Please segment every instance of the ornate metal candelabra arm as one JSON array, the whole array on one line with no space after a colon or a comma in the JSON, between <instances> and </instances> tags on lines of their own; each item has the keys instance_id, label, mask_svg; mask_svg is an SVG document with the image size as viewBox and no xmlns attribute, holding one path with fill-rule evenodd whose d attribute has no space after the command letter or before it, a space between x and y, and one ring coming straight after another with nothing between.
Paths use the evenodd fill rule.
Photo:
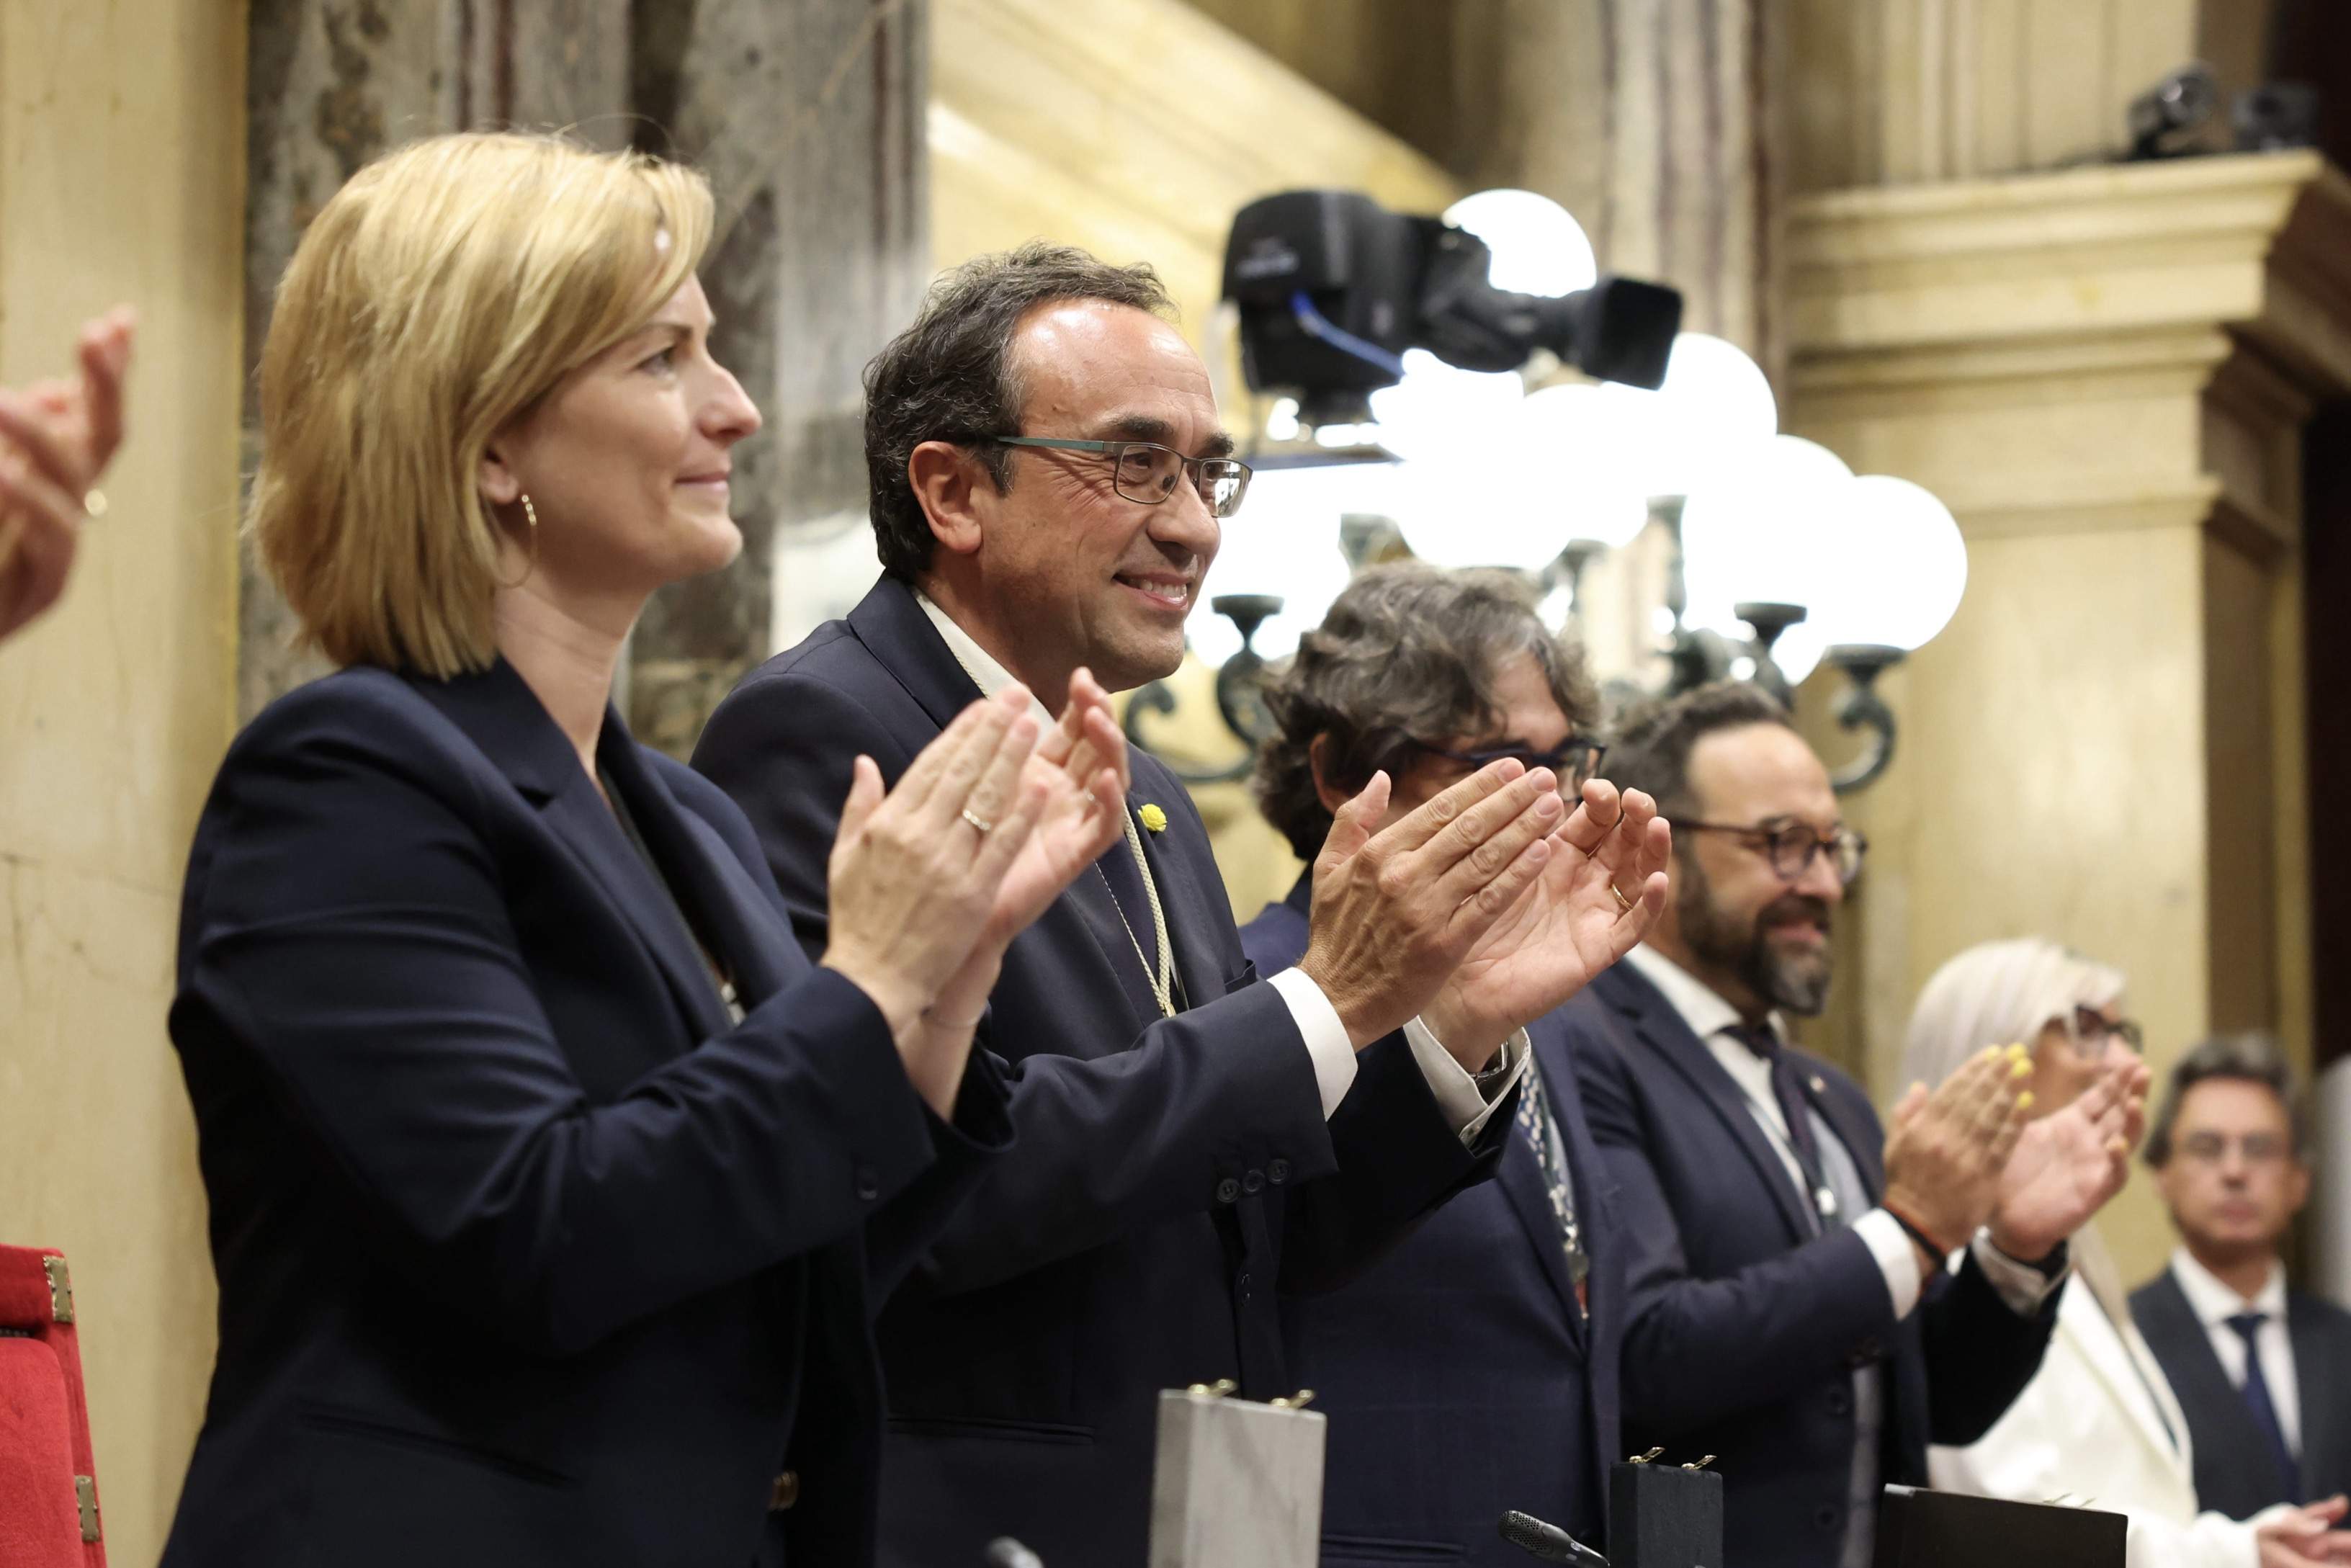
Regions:
<instances>
[{"instance_id":1,"label":"ornate metal candelabra arm","mask_svg":"<svg viewBox=\"0 0 2351 1568\"><path fill-rule=\"evenodd\" d=\"M1891 764L1897 733L1896 716L1876 690L1878 676L1907 656L1901 649L1883 645L1845 644L1830 647L1823 657L1846 674L1852 685L1838 700L1834 711L1841 728L1869 731L1870 738L1860 756L1832 778L1833 788L1841 794L1863 789L1879 778Z\"/></svg>"},{"instance_id":2,"label":"ornate metal candelabra arm","mask_svg":"<svg viewBox=\"0 0 2351 1568\"><path fill-rule=\"evenodd\" d=\"M1788 627L1805 622L1809 611L1802 605L1771 602L1741 602L1734 606L1734 612L1752 632L1752 657L1755 666L1754 682L1771 694L1782 706L1793 709L1793 690L1772 655L1776 643Z\"/></svg>"},{"instance_id":3,"label":"ornate metal candelabra arm","mask_svg":"<svg viewBox=\"0 0 2351 1568\"><path fill-rule=\"evenodd\" d=\"M1239 781L1252 773L1257 748L1272 727L1262 695L1263 658L1252 648L1253 638L1266 619L1280 611L1284 601L1277 595L1223 595L1211 600L1211 609L1232 621L1241 635L1242 646L1217 672L1214 688L1219 715L1227 730L1245 746L1245 755L1237 763L1221 769L1192 769L1169 762L1170 768L1183 782L1193 785ZM1138 748L1157 752L1143 731L1144 714L1172 714L1178 703L1174 692L1164 681L1153 681L1136 691L1126 710L1123 727L1128 742Z\"/></svg>"}]
</instances>

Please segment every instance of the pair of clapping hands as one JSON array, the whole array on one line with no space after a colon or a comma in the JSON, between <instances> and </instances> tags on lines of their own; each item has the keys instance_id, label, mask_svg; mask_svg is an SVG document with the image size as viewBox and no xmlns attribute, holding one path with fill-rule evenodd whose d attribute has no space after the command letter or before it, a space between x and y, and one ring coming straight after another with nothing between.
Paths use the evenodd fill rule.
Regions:
<instances>
[{"instance_id":1,"label":"pair of clapping hands","mask_svg":"<svg viewBox=\"0 0 2351 1568\"><path fill-rule=\"evenodd\" d=\"M38 382L21 392L0 389L0 638L5 638L51 606L62 592L74 560L94 486L121 441L123 385L130 357L134 323L130 309L121 308L84 326L78 341L79 380Z\"/></svg>"},{"instance_id":2,"label":"pair of clapping hands","mask_svg":"<svg viewBox=\"0 0 2351 1568\"><path fill-rule=\"evenodd\" d=\"M1885 1149L1886 1206L1911 1232L1929 1272L1987 1226L1993 1244L2020 1261L2039 1262L2095 1214L2121 1187L2144 1126L2149 1070L2134 1056L2117 1059L2071 1103L2037 1120L2032 1118L2031 1059L2022 1045L1980 1051L1933 1091L1915 1083L1895 1108Z\"/></svg>"},{"instance_id":3,"label":"pair of clapping hands","mask_svg":"<svg viewBox=\"0 0 2351 1568\"><path fill-rule=\"evenodd\" d=\"M1483 1068L1514 1030L1556 1007L1639 941L1663 905L1670 835L1648 798L1593 781L1576 801L1562 800L1554 774L1506 759L1490 764L1383 830L1390 781L1381 773L1340 810L1315 868L1310 949L1300 966L1332 1002L1357 1050L1421 1015L1442 1045L1471 1071ZM885 794L874 762L860 757L830 863L831 940L823 961L858 984L888 1018L917 1090L944 1115L965 1068L974 1028L1010 940L1121 835L1128 772L1124 741L1102 685L1081 669L1060 724L1042 736L1020 686L969 706Z\"/></svg>"}]
</instances>

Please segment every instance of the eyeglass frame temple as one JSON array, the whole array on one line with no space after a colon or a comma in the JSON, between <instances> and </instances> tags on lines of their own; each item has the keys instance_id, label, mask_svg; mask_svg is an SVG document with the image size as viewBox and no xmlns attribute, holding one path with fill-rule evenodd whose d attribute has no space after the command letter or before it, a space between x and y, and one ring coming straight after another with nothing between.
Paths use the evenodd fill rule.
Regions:
<instances>
[{"instance_id":1,"label":"eyeglass frame temple","mask_svg":"<svg viewBox=\"0 0 2351 1568\"><path fill-rule=\"evenodd\" d=\"M1121 455L1126 448L1140 446L1167 453L1178 461L1181 470L1192 477L1195 494L1200 493L1201 465L1213 462L1228 464L1238 472L1239 490L1244 497L1254 471L1250 465L1230 456L1188 456L1163 443L1134 439L1112 441L1105 440L995 435L985 439L999 444L1043 450L1063 450L1107 455ZM1154 499L1129 496L1122 489L1118 494L1144 505L1159 505L1176 493L1172 490ZM1229 517L1238 510L1240 496L1236 497L1228 510L1218 512L1211 505L1211 515L1220 519Z\"/></svg>"}]
</instances>

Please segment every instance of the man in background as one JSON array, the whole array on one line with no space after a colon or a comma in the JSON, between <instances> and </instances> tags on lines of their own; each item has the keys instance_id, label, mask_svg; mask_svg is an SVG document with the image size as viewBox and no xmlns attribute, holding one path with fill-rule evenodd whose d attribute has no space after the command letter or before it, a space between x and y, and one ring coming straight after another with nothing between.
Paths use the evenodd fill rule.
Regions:
<instances>
[{"instance_id":1,"label":"man in background","mask_svg":"<svg viewBox=\"0 0 2351 1568\"><path fill-rule=\"evenodd\" d=\"M2306 1117L2288 1063L2274 1040L2256 1033L2207 1039L2175 1066L2145 1150L2181 1241L2168 1269L2132 1295L2131 1311L2187 1416L2199 1505L2242 1520L2277 1502L2300 1503L2351 1490L2351 1312L2288 1287L2279 1247L2310 1192Z\"/></svg>"}]
</instances>

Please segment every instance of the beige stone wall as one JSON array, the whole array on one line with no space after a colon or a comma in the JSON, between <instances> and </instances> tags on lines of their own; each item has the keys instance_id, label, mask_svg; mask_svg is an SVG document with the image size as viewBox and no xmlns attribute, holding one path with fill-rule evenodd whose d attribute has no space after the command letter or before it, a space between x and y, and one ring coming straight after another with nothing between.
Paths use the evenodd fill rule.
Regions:
<instances>
[{"instance_id":1,"label":"beige stone wall","mask_svg":"<svg viewBox=\"0 0 2351 1568\"><path fill-rule=\"evenodd\" d=\"M1917 479L1953 506L1970 551L1967 597L1949 628L1885 684L1903 728L1894 769L1846 806L1874 850L1839 933L1845 983L1809 1040L1861 1068L1882 1101L1894 1094L1909 1008L1928 976L1959 950L1993 937L2043 935L2123 967L2158 1072L2207 1031L2268 1027L2308 1063L2312 1011L2305 719L2300 648L2301 432L2313 402L2351 391L2343 259L2351 253L2351 183L2309 154L2223 158L1821 194L1792 210L1788 423L1866 470ZM2102 1222L2128 1278L2151 1273L2170 1244L2167 1222L2143 1174ZM1833 753L1842 741L1823 714L1830 674L1807 691L1806 725Z\"/></svg>"},{"instance_id":2,"label":"beige stone wall","mask_svg":"<svg viewBox=\"0 0 2351 1568\"><path fill-rule=\"evenodd\" d=\"M63 1247L74 1271L110 1559L131 1568L157 1557L201 1409L213 1339L211 1279L187 1098L164 1032L182 867L200 800L232 729L245 7L224 0L147 0L138 6L11 0L0 9L0 381L15 386L64 369L76 322L121 299L141 309L126 452L107 486L113 509L92 531L63 607L0 653L0 1241Z\"/></svg>"},{"instance_id":3,"label":"beige stone wall","mask_svg":"<svg viewBox=\"0 0 2351 1568\"><path fill-rule=\"evenodd\" d=\"M2262 80L2265 38L2275 0L1794 0L1782 14L1788 32L1785 110L1792 188L1802 191L1964 178L2095 162L2124 145L2126 105L2164 74L2199 57L2213 67L2226 93Z\"/></svg>"}]
</instances>

